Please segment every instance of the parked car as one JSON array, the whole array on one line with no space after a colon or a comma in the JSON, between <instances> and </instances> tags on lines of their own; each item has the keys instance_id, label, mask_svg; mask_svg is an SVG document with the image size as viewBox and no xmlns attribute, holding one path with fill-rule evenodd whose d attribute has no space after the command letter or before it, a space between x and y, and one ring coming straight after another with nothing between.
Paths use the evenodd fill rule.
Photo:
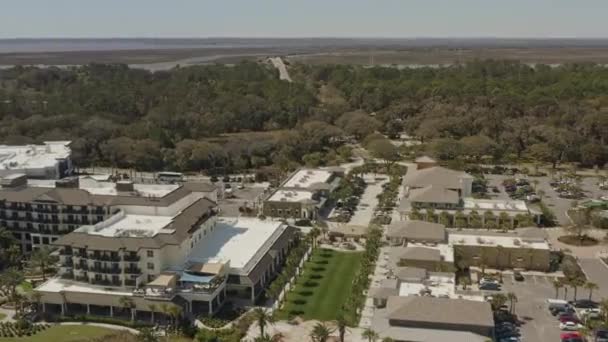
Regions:
<instances>
[{"instance_id":1,"label":"parked car","mask_svg":"<svg viewBox=\"0 0 608 342\"><path fill-rule=\"evenodd\" d=\"M583 339L580 333L576 331L572 332L562 332L560 335L560 340L563 342L583 342Z\"/></svg>"},{"instance_id":2,"label":"parked car","mask_svg":"<svg viewBox=\"0 0 608 342\"><path fill-rule=\"evenodd\" d=\"M560 329L566 331L577 331L583 327L581 324L573 322L563 322L565 323L560 323Z\"/></svg>"},{"instance_id":3,"label":"parked car","mask_svg":"<svg viewBox=\"0 0 608 342\"><path fill-rule=\"evenodd\" d=\"M569 302L569 304L575 307L576 308L582 308L586 309L593 308L597 308L599 307L598 303L595 302L591 300L585 299L580 299L578 300Z\"/></svg>"},{"instance_id":4,"label":"parked car","mask_svg":"<svg viewBox=\"0 0 608 342\"><path fill-rule=\"evenodd\" d=\"M482 283L479 285L479 289L482 290L488 290L499 291L500 289L500 284L496 283L492 283L486 282L487 283Z\"/></svg>"},{"instance_id":5,"label":"parked car","mask_svg":"<svg viewBox=\"0 0 608 342\"><path fill-rule=\"evenodd\" d=\"M514 279L517 281L524 281L524 277L521 273L520 271L514 271Z\"/></svg>"},{"instance_id":6,"label":"parked car","mask_svg":"<svg viewBox=\"0 0 608 342\"><path fill-rule=\"evenodd\" d=\"M608 342L608 330L606 329L597 329L593 334L594 338L594 342Z\"/></svg>"}]
</instances>

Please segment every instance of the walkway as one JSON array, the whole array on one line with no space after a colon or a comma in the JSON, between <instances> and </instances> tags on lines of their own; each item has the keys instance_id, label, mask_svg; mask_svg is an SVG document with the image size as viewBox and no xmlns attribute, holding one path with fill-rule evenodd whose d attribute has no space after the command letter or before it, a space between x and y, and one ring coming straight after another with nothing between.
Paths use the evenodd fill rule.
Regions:
<instances>
[{"instance_id":1,"label":"walkway","mask_svg":"<svg viewBox=\"0 0 608 342\"><path fill-rule=\"evenodd\" d=\"M133 334L139 334L139 331L135 329L119 325L107 324L103 323L85 322L60 322L62 323L58 323L58 325L84 325L93 326L110 329L114 330L127 331Z\"/></svg>"},{"instance_id":2,"label":"walkway","mask_svg":"<svg viewBox=\"0 0 608 342\"><path fill-rule=\"evenodd\" d=\"M286 66L283 61L281 57L273 57L268 59L279 72L279 76L280 80L284 80L292 83L292 79L291 79Z\"/></svg>"},{"instance_id":3,"label":"walkway","mask_svg":"<svg viewBox=\"0 0 608 342\"><path fill-rule=\"evenodd\" d=\"M4 314L6 316L2 319L0 319L0 322L12 322L14 321L13 317L15 313L15 310L11 309L7 309L0 307L0 314Z\"/></svg>"}]
</instances>

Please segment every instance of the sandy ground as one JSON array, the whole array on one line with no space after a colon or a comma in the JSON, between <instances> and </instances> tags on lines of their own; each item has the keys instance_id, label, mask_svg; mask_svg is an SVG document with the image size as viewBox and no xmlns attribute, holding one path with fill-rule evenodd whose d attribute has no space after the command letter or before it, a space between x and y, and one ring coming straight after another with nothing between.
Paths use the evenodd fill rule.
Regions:
<instances>
[{"instance_id":1,"label":"sandy ground","mask_svg":"<svg viewBox=\"0 0 608 342\"><path fill-rule=\"evenodd\" d=\"M309 335L313 328L320 321L305 321L295 325L290 324L284 321L280 321L265 329L268 335L281 334L284 341L311 341ZM361 337L362 329L356 328L348 328L345 337L345 341L354 342L362 342L366 341ZM253 339L259 336L259 327L254 322L251 326L244 340L245 341L253 341ZM338 336L338 331L332 333L332 336L329 341L339 341ZM326 323L330 329L335 329L335 325L331 323Z\"/></svg>"}]
</instances>

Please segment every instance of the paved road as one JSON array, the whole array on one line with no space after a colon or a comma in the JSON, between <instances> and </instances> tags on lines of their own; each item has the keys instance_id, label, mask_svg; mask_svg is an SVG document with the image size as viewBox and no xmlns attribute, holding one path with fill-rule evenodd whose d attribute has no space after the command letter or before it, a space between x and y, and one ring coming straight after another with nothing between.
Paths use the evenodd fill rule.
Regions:
<instances>
[{"instance_id":1,"label":"paved road","mask_svg":"<svg viewBox=\"0 0 608 342\"><path fill-rule=\"evenodd\" d=\"M608 267L598 258L585 258L583 259L579 259L579 265L581 266L587 277L590 281L596 283L599 287L599 289L595 291L598 295L594 295L594 299L597 300L608 297Z\"/></svg>"},{"instance_id":2,"label":"paved road","mask_svg":"<svg viewBox=\"0 0 608 342\"><path fill-rule=\"evenodd\" d=\"M292 83L292 79L291 79L286 66L283 61L281 57L272 57L274 58L269 58L270 61L273 65L279 72L279 77L281 80L285 80Z\"/></svg>"},{"instance_id":3,"label":"paved road","mask_svg":"<svg viewBox=\"0 0 608 342\"><path fill-rule=\"evenodd\" d=\"M372 218L373 216L374 210L378 203L377 195L379 195L383 190L382 185L388 181L388 176L383 176L376 178L372 177L372 175L366 175L364 178L367 184L367 186L362 196L356 211L348 224L353 225L367 226Z\"/></svg>"}]
</instances>

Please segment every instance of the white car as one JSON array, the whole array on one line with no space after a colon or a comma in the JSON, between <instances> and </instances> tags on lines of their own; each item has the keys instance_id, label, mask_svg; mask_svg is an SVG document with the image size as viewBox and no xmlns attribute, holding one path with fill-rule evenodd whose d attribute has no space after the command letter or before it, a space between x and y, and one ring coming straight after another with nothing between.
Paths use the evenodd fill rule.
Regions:
<instances>
[{"instance_id":1,"label":"white car","mask_svg":"<svg viewBox=\"0 0 608 342\"><path fill-rule=\"evenodd\" d=\"M580 324L573 322L569 321L571 322L568 322L560 323L560 328L561 330L570 331L576 331L582 328L583 326Z\"/></svg>"}]
</instances>

